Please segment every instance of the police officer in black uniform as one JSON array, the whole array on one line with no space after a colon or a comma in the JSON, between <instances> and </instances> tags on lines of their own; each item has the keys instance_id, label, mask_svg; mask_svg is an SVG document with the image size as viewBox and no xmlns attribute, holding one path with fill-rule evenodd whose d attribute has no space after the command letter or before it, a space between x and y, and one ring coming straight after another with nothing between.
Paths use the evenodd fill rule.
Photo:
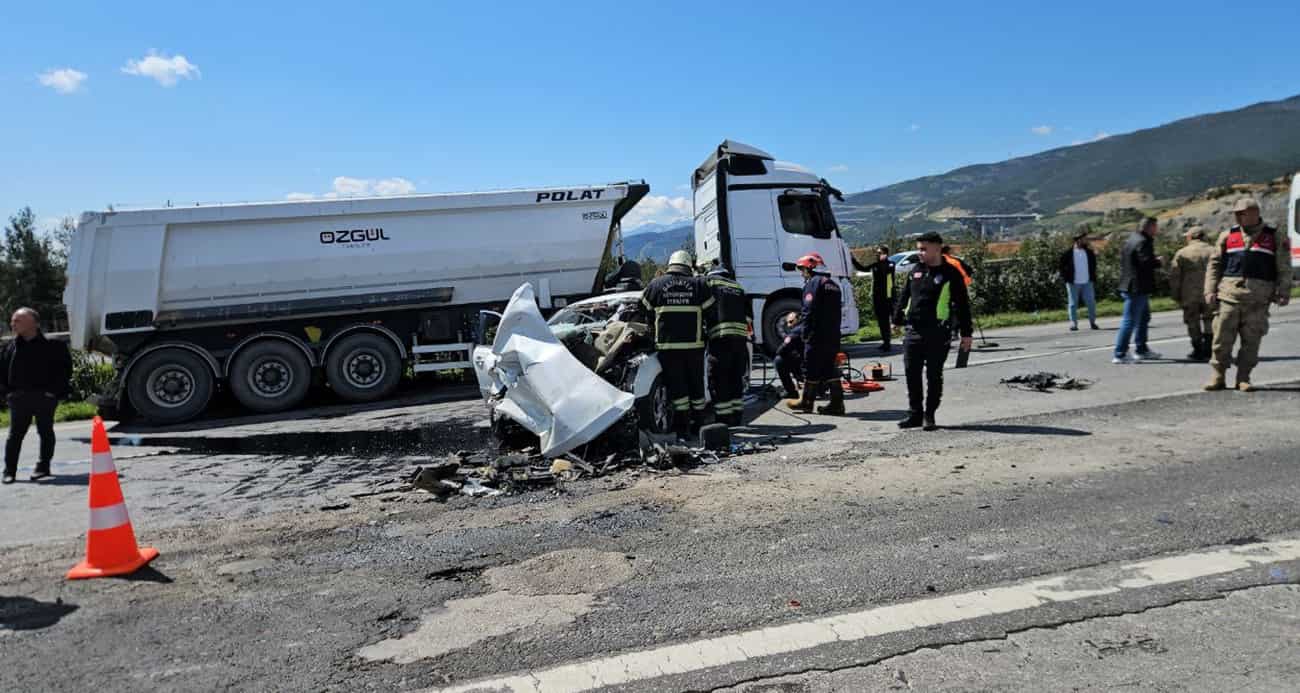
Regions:
<instances>
[{"instance_id":1,"label":"police officer in black uniform","mask_svg":"<svg viewBox=\"0 0 1300 693\"><path fill-rule=\"evenodd\" d=\"M951 346L954 312L963 350L970 350L973 331L972 317L968 291L962 272L943 258L943 242L940 235L934 232L921 235L916 243L922 259L910 272L902 287L894 314L895 324L907 326L904 344L904 359L909 398L909 416L898 424L900 428L913 428L923 426L926 431L936 430L935 414L941 401L943 385L943 367ZM927 387L923 391L922 374L924 370Z\"/></svg>"},{"instance_id":2,"label":"police officer in black uniform","mask_svg":"<svg viewBox=\"0 0 1300 693\"><path fill-rule=\"evenodd\" d=\"M718 266L708 272L707 280L714 303L705 314L708 339L709 382L714 392L713 406L716 421L731 426L742 425L744 405L743 396L749 370L749 322L752 311L743 289L729 268Z\"/></svg>"},{"instance_id":3,"label":"police officer in black uniform","mask_svg":"<svg viewBox=\"0 0 1300 693\"><path fill-rule=\"evenodd\" d=\"M819 254L812 253L802 257L795 263L806 281L803 291L800 331L805 344L804 359L805 383L800 399L787 400L786 404L791 410L809 413L813 410L818 391L825 385L829 388L829 405L817 409L818 413L829 415L841 415L845 413L842 387L836 365L836 360L840 347L841 311L842 292L838 283L824 271L825 263Z\"/></svg>"},{"instance_id":4,"label":"police officer in black uniform","mask_svg":"<svg viewBox=\"0 0 1300 693\"><path fill-rule=\"evenodd\" d=\"M882 341L880 351L886 353L892 352L891 337L891 320L894 308L894 290L896 266L889 258L889 249L882 245L877 248L877 262L864 267L859 266L855 258L854 265L861 271L869 271L872 277L872 299L873 311L876 318Z\"/></svg>"},{"instance_id":5,"label":"police officer in black uniform","mask_svg":"<svg viewBox=\"0 0 1300 693\"><path fill-rule=\"evenodd\" d=\"M704 312L713 306L714 301L706 279L693 274L690 253L680 249L671 255L665 274L652 280L642 293L642 304L654 315L651 323L664 379L674 411L674 432L685 438L696 432L702 423L706 402L704 371L705 365Z\"/></svg>"}]
</instances>

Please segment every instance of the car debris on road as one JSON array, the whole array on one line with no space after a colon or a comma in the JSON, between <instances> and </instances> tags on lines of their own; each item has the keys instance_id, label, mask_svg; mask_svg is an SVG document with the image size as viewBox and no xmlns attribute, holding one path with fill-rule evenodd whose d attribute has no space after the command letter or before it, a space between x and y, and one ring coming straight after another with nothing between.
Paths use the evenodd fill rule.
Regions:
<instances>
[{"instance_id":1,"label":"car debris on road","mask_svg":"<svg viewBox=\"0 0 1300 693\"><path fill-rule=\"evenodd\" d=\"M1037 373L1017 375L1010 378L1002 379L1000 383L1028 391L1047 392L1054 389L1063 390L1082 390L1094 385L1093 381L1071 377L1051 372L1037 372Z\"/></svg>"}]
</instances>

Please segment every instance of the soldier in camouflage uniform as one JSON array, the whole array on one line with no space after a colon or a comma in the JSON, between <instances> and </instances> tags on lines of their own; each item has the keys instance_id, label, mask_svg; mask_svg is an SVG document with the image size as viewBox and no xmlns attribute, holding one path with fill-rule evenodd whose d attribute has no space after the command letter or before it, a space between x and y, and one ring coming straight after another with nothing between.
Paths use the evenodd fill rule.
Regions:
<instances>
[{"instance_id":1,"label":"soldier in camouflage uniform","mask_svg":"<svg viewBox=\"0 0 1300 693\"><path fill-rule=\"evenodd\" d=\"M1250 197L1241 197L1233 207L1237 225L1219 236L1209 263L1204 290L1206 303L1217 305L1211 363L1214 378L1204 387L1208 391L1226 389L1225 371L1233 361L1232 354L1238 336L1242 342L1235 361L1237 368L1236 389L1242 392L1253 391L1249 376L1257 363L1262 337L1267 333L1270 303L1286 306L1289 302L1292 279L1290 244L1286 234L1263 223L1257 201Z\"/></svg>"},{"instance_id":2,"label":"soldier in camouflage uniform","mask_svg":"<svg viewBox=\"0 0 1300 693\"><path fill-rule=\"evenodd\" d=\"M1172 296L1183 311L1183 320L1187 327L1193 350L1187 357L1192 360L1205 362L1210 359L1212 348L1212 325L1214 314L1212 306L1205 301L1204 289L1205 277L1210 259L1215 250L1209 243L1208 233L1204 227L1195 226L1186 233L1187 244L1174 255L1169 274Z\"/></svg>"}]
</instances>

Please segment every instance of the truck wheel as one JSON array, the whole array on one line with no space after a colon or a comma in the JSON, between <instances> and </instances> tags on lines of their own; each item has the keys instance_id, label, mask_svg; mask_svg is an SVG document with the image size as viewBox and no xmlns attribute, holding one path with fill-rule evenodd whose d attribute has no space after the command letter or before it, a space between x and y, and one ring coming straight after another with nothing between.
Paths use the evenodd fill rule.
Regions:
<instances>
[{"instance_id":1,"label":"truck wheel","mask_svg":"<svg viewBox=\"0 0 1300 693\"><path fill-rule=\"evenodd\" d=\"M182 349L164 349L147 354L131 367L127 390L131 405L146 420L160 424L178 423L197 417L206 407L213 393L215 380L209 365L198 354Z\"/></svg>"},{"instance_id":2,"label":"truck wheel","mask_svg":"<svg viewBox=\"0 0 1300 693\"><path fill-rule=\"evenodd\" d=\"M276 339L252 343L238 353L229 370L228 382L233 395L245 407L253 411L265 413L283 411L298 405L305 397L310 386L311 370L310 362L300 349L291 344Z\"/></svg>"},{"instance_id":3,"label":"truck wheel","mask_svg":"<svg viewBox=\"0 0 1300 693\"><path fill-rule=\"evenodd\" d=\"M636 401L639 429L658 434L667 434L673 432L673 422L674 414L667 387L663 381L662 375L656 377L651 386L649 393Z\"/></svg>"},{"instance_id":4,"label":"truck wheel","mask_svg":"<svg viewBox=\"0 0 1300 693\"><path fill-rule=\"evenodd\" d=\"M398 350L387 337L371 333L360 333L346 337L330 350L326 360L326 375L329 385L344 399L355 402L366 402L381 399L391 394L398 384L405 367Z\"/></svg>"},{"instance_id":5,"label":"truck wheel","mask_svg":"<svg viewBox=\"0 0 1300 693\"><path fill-rule=\"evenodd\" d=\"M763 330L763 347L769 357L773 357L781 346L788 331L784 321L789 313L799 314L802 306L801 301L793 297L783 297L771 302L764 311Z\"/></svg>"}]
</instances>

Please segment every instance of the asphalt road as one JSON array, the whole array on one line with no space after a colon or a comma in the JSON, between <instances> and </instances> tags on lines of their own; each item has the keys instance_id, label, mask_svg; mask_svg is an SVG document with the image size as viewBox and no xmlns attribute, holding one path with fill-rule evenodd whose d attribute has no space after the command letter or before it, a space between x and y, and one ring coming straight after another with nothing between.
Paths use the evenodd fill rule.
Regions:
<instances>
[{"instance_id":1,"label":"asphalt road","mask_svg":"<svg viewBox=\"0 0 1300 693\"><path fill-rule=\"evenodd\" d=\"M1209 368L1173 359L1127 366L1109 364L1110 331L1069 333L1054 325L989 333L999 350L976 353L969 370L951 371L940 433L898 432L893 423L905 407L902 387L851 401L848 418L793 417L774 408L753 407L749 436L777 436L779 450L684 472L629 472L520 496L438 502L414 492L351 499L348 492L398 473L410 463L483 440L481 405L469 400L288 422L244 422L143 437L147 447L117 446L137 534L164 554L137 579L66 583L60 577L79 557L85 493L74 459L63 459L61 485L17 484L0 491L6 545L0 547L0 638L6 653L0 684L3 690L127 689L380 690L742 690L746 691L1111 689L1280 690L1300 683L1296 593L1300 580L1300 433L1291 414L1300 404L1300 310L1286 309L1276 315L1252 394L1198 392ZM1094 381L1082 392L1029 393L999 383L1004 378L1043 369ZM1173 356L1186 351L1176 317L1159 315L1152 344Z\"/></svg>"}]
</instances>

